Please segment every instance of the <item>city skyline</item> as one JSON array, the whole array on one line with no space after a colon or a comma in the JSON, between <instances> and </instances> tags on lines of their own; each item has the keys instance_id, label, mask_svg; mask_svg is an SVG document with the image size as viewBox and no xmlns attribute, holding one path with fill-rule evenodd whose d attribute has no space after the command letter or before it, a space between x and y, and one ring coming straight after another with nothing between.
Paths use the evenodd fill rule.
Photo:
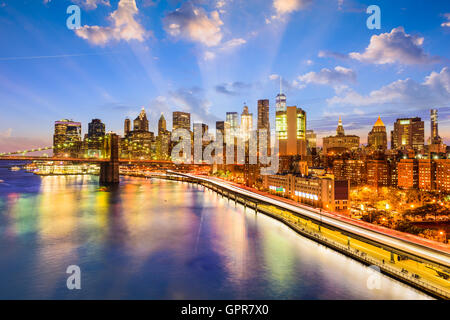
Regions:
<instances>
[{"instance_id":1,"label":"city skyline","mask_svg":"<svg viewBox=\"0 0 450 320\"><path fill-rule=\"evenodd\" d=\"M275 96L279 91L281 74L283 90L287 97L287 105L302 108L308 115L307 129L315 130L320 147L323 137L334 135L338 117L341 116L346 133L361 136L361 144L367 144L367 135L380 114L386 128L390 145L390 133L397 118L421 117L425 124L425 141L430 135L429 109L438 109L440 134L445 144L450 144L450 79L448 65L448 38L450 31L446 21L450 6L420 3L408 4L408 9L402 9L405 1L392 2L378 1L382 12L381 30L369 30L365 24L367 3L352 1L318 1L293 1L294 7L281 7L282 1L265 1L255 13L253 1L191 1L175 2L130 1L131 5L119 5L120 1L96 2L96 7L86 5L86 1L37 1L29 4L19 13L23 1L4 1L0 2L0 17L12 27L1 32L2 38L8 41L0 58L2 115L0 122L0 149L4 152L52 144L48 129L56 119L70 118L82 123L83 134L87 132L87 123L94 118L101 119L109 130L122 134L125 116L135 119L143 105L147 110L151 132L157 132L157 123L162 110L167 116L174 111L183 111L192 113L192 122L202 122L214 129L216 121L225 120L226 112L241 112L245 102L251 114L257 115L257 99L269 99L271 131L275 129ZM113 28L103 28L106 43L89 36L93 25L104 27L110 23L107 17L119 8L121 14L132 18L128 35L114 32ZM67 29L65 8L72 3L78 3L82 10L81 24L89 26L75 31ZM172 31L171 25L185 26L187 30ZM241 25L244 13L254 18ZM341 36L351 30L351 40ZM360 28L355 28L355 21L360 21ZM267 52L260 52L264 42ZM321 21L328 21L332 28ZM256 128L256 116L252 125ZM37 20L40 26L33 27Z\"/></svg>"}]
</instances>

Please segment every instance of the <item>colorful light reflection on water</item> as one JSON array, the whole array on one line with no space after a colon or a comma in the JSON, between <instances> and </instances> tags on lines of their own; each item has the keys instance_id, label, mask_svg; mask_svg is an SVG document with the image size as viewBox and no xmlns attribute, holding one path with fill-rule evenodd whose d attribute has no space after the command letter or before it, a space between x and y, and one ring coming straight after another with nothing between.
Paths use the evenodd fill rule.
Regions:
<instances>
[{"instance_id":1,"label":"colorful light reflection on water","mask_svg":"<svg viewBox=\"0 0 450 320\"><path fill-rule=\"evenodd\" d=\"M121 299L377 299L421 299L427 297L421 293L382 275L380 290L369 290L366 283L371 271L360 264L298 235L282 224L268 217L237 206L209 190L183 183L135 178L122 178L120 188L105 190L98 188L98 178L89 176L55 176L39 177L23 172L10 172L3 163L0 173L0 220L0 298L67 299ZM82 290L71 290L66 289L66 268L71 264L79 265L82 272Z\"/></svg>"}]
</instances>

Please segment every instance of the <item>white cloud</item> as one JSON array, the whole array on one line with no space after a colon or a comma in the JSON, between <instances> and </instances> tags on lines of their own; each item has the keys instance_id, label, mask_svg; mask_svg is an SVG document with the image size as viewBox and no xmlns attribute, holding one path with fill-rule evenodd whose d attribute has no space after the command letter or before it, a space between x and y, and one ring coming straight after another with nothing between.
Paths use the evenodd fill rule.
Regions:
<instances>
[{"instance_id":1,"label":"white cloud","mask_svg":"<svg viewBox=\"0 0 450 320\"><path fill-rule=\"evenodd\" d=\"M232 39L224 43L221 47L222 50L226 50L234 48L242 45L246 43L247 42L245 39L241 38L234 38L236 39Z\"/></svg>"},{"instance_id":2,"label":"white cloud","mask_svg":"<svg viewBox=\"0 0 450 320\"><path fill-rule=\"evenodd\" d=\"M144 27L134 18L138 13L138 9L135 0L120 0L117 10L111 13L109 20L111 21L111 25L107 27L95 26L88 26L86 25L79 29L75 30L76 34L80 37L87 40L92 43L98 45L104 45L113 40L118 41L122 40L129 41L134 40L142 42L148 34Z\"/></svg>"},{"instance_id":3,"label":"white cloud","mask_svg":"<svg viewBox=\"0 0 450 320\"><path fill-rule=\"evenodd\" d=\"M187 39L191 41L198 42L208 47L216 46L220 44L223 36L222 34L221 27L223 23L217 11L212 11L209 17L204 9L195 7L192 2L185 2L181 7L170 13L164 18L164 26L167 33L174 37Z\"/></svg>"},{"instance_id":4,"label":"white cloud","mask_svg":"<svg viewBox=\"0 0 450 320\"><path fill-rule=\"evenodd\" d=\"M82 6L87 10L92 10L97 8L99 4L110 6L110 1L108 0L73 0L73 2ZM48 1L52 1L50 0L45 0Z\"/></svg>"},{"instance_id":5,"label":"white cloud","mask_svg":"<svg viewBox=\"0 0 450 320\"><path fill-rule=\"evenodd\" d=\"M422 106L428 108L432 106L441 104L448 105L450 98L450 69L447 66L438 73L433 71L421 84L409 78L402 80L398 80L371 92L367 95L362 95L356 92L352 89L345 90L339 95L327 100L329 105L341 105L364 106L380 104L397 103L403 104L406 106Z\"/></svg>"},{"instance_id":6,"label":"white cloud","mask_svg":"<svg viewBox=\"0 0 450 320\"><path fill-rule=\"evenodd\" d=\"M334 69L330 69L324 68L317 72L310 72L304 75L298 76L298 80L302 82L307 84L311 83L314 84L329 85L335 87L340 87L345 83L352 82L356 82L356 73L351 69L340 66L336 66Z\"/></svg>"},{"instance_id":7,"label":"white cloud","mask_svg":"<svg viewBox=\"0 0 450 320\"><path fill-rule=\"evenodd\" d=\"M390 64L394 63L407 64L420 64L433 62L438 59L429 57L424 51L422 46L424 41L424 38L405 33L403 26L392 29L391 33L384 33L372 36L369 45L363 53L353 52L349 54L350 58L369 63L378 64Z\"/></svg>"},{"instance_id":8,"label":"white cloud","mask_svg":"<svg viewBox=\"0 0 450 320\"><path fill-rule=\"evenodd\" d=\"M445 15L444 13L444 17L448 20L447 21L442 23L441 26L442 27L450 27L450 13L446 13Z\"/></svg>"},{"instance_id":9,"label":"white cloud","mask_svg":"<svg viewBox=\"0 0 450 320\"><path fill-rule=\"evenodd\" d=\"M311 0L274 0L273 2L273 6L275 9L277 14L279 15L283 15L287 14L303 9L313 1Z\"/></svg>"},{"instance_id":10,"label":"white cloud","mask_svg":"<svg viewBox=\"0 0 450 320\"><path fill-rule=\"evenodd\" d=\"M210 51L205 51L204 56L204 60L213 60L216 56L214 52Z\"/></svg>"}]
</instances>

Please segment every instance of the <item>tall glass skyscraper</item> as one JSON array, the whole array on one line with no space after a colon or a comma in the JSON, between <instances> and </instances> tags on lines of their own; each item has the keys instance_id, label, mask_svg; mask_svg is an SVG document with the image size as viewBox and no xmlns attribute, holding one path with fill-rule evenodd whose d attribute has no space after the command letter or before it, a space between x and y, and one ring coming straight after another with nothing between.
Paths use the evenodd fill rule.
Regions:
<instances>
[{"instance_id":1,"label":"tall glass skyscraper","mask_svg":"<svg viewBox=\"0 0 450 320\"><path fill-rule=\"evenodd\" d=\"M253 127L253 117L252 113L249 113L248 108L245 104L243 111L241 115L241 134L244 141L248 141L250 136L250 132L252 131Z\"/></svg>"},{"instance_id":2,"label":"tall glass skyscraper","mask_svg":"<svg viewBox=\"0 0 450 320\"><path fill-rule=\"evenodd\" d=\"M238 131L239 127L239 116L237 112L227 112L226 115L226 121L228 124L231 131L236 132Z\"/></svg>"},{"instance_id":3,"label":"tall glass skyscraper","mask_svg":"<svg viewBox=\"0 0 450 320\"><path fill-rule=\"evenodd\" d=\"M280 92L276 97L276 112L281 111L286 111L286 96L285 94Z\"/></svg>"}]
</instances>

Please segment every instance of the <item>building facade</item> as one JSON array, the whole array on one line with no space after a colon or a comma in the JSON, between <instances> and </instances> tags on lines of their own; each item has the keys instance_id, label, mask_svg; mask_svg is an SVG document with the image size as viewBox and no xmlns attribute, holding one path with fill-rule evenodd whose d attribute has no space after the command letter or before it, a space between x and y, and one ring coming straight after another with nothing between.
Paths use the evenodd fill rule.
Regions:
<instances>
[{"instance_id":1,"label":"building facade","mask_svg":"<svg viewBox=\"0 0 450 320\"><path fill-rule=\"evenodd\" d=\"M398 162L397 167L398 180L397 185L398 187L404 189L410 189L417 188L419 179L418 174L418 161L415 159L402 159Z\"/></svg>"},{"instance_id":2,"label":"building facade","mask_svg":"<svg viewBox=\"0 0 450 320\"><path fill-rule=\"evenodd\" d=\"M317 208L321 208L332 211L346 211L348 207L349 186L347 181L340 181L334 180L332 176L312 177L296 176L289 173L284 175L267 175L263 177L264 187L271 193L290 198L301 203L312 206Z\"/></svg>"},{"instance_id":3,"label":"building facade","mask_svg":"<svg viewBox=\"0 0 450 320\"><path fill-rule=\"evenodd\" d=\"M341 117L339 117L338 126L336 130L336 135L334 136L323 137L323 150L324 154L332 153L335 154L339 154L344 152L358 149L360 144L360 137L353 135L345 135L344 126L343 128Z\"/></svg>"},{"instance_id":4,"label":"building facade","mask_svg":"<svg viewBox=\"0 0 450 320\"><path fill-rule=\"evenodd\" d=\"M258 100L257 104L258 112L257 129L260 130L266 130L267 134L267 145L262 147L267 148L269 156L270 154L271 139L270 124L270 117L269 100L267 99L261 99L263 100ZM259 139L259 133L258 135L258 147L260 142Z\"/></svg>"},{"instance_id":5,"label":"building facade","mask_svg":"<svg viewBox=\"0 0 450 320\"><path fill-rule=\"evenodd\" d=\"M390 172L388 162L385 160L367 160L367 185L375 188L386 187L390 185Z\"/></svg>"},{"instance_id":6,"label":"building facade","mask_svg":"<svg viewBox=\"0 0 450 320\"><path fill-rule=\"evenodd\" d=\"M190 113L178 111L174 111L176 112L173 112L173 122L172 130L181 129L191 130L191 120Z\"/></svg>"},{"instance_id":7,"label":"building facade","mask_svg":"<svg viewBox=\"0 0 450 320\"><path fill-rule=\"evenodd\" d=\"M394 129L391 133L391 148L398 150L413 150L417 152L422 152L424 148L424 122L418 117L413 118L405 118L397 119L394 125Z\"/></svg>"},{"instance_id":8,"label":"building facade","mask_svg":"<svg viewBox=\"0 0 450 320\"><path fill-rule=\"evenodd\" d=\"M59 157L71 157L76 158L80 156L82 147L81 128L81 123L66 119L62 119L64 120L55 121L54 125L53 146L53 152L54 156Z\"/></svg>"},{"instance_id":9,"label":"building facade","mask_svg":"<svg viewBox=\"0 0 450 320\"><path fill-rule=\"evenodd\" d=\"M379 116L371 131L369 132L368 137L368 146L374 150L383 150L383 151L387 149L387 135L386 128L380 117Z\"/></svg>"},{"instance_id":10,"label":"building facade","mask_svg":"<svg viewBox=\"0 0 450 320\"><path fill-rule=\"evenodd\" d=\"M276 138L278 139L279 147L279 156L298 156L305 157L307 153L306 142L306 112L302 109L295 106L288 106L285 111L276 111Z\"/></svg>"}]
</instances>

